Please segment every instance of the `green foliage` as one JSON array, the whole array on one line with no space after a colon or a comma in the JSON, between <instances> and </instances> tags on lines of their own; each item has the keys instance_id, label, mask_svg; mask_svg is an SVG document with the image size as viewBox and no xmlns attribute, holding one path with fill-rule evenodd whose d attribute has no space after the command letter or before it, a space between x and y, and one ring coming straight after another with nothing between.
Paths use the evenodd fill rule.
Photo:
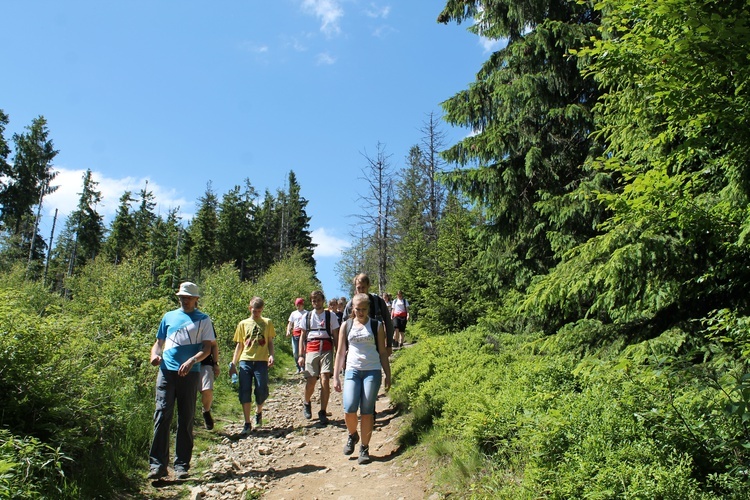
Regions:
<instances>
[{"instance_id":1,"label":"green foliage","mask_svg":"<svg viewBox=\"0 0 750 500\"><path fill-rule=\"evenodd\" d=\"M249 282L241 282L237 271L232 264L228 263L213 271L205 273L201 285L201 298L199 302L199 308L205 312L211 317L217 337L220 351L230 353L234 350L235 344L232 340L237 323L248 315L248 308L250 297Z\"/></svg>"},{"instance_id":2,"label":"green foliage","mask_svg":"<svg viewBox=\"0 0 750 500\"><path fill-rule=\"evenodd\" d=\"M75 491L66 484L63 463L71 460L56 449L44 444L34 437L28 437L19 438L5 429L0 429L0 498L22 498L26 499L47 498L49 494L55 496L72 495Z\"/></svg>"},{"instance_id":3,"label":"green foliage","mask_svg":"<svg viewBox=\"0 0 750 500\"><path fill-rule=\"evenodd\" d=\"M288 318L294 308L294 298L303 296L308 301L311 292L322 287L315 277L314 270L309 264L303 254L294 251L287 257L271 266L251 288L252 295L259 296L265 300L264 316L271 318L274 323L278 337L276 347L282 351L291 353L289 342L283 341ZM252 296L246 297L247 303Z\"/></svg>"}]
</instances>

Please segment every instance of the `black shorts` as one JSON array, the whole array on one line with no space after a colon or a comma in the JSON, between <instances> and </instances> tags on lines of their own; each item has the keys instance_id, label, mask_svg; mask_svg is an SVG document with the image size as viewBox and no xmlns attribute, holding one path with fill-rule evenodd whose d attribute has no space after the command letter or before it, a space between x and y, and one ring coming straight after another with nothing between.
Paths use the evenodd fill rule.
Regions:
<instances>
[{"instance_id":1,"label":"black shorts","mask_svg":"<svg viewBox=\"0 0 750 500\"><path fill-rule=\"evenodd\" d=\"M406 331L407 319L406 317L396 317L394 318L393 319L394 329L398 329L401 333Z\"/></svg>"}]
</instances>

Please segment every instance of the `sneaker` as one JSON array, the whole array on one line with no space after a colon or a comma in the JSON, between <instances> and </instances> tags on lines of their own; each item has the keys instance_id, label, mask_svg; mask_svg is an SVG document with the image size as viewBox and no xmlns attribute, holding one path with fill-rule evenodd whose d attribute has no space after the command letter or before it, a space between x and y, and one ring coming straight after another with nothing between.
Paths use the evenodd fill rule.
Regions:
<instances>
[{"instance_id":1,"label":"sneaker","mask_svg":"<svg viewBox=\"0 0 750 500\"><path fill-rule=\"evenodd\" d=\"M369 453L369 446L361 445L358 460L358 464L361 464L359 465L370 463L371 459Z\"/></svg>"},{"instance_id":2,"label":"sneaker","mask_svg":"<svg viewBox=\"0 0 750 500\"><path fill-rule=\"evenodd\" d=\"M245 436L249 435L252 429L252 427L251 423L247 422L246 422L241 433L241 435Z\"/></svg>"},{"instance_id":3,"label":"sneaker","mask_svg":"<svg viewBox=\"0 0 750 500\"><path fill-rule=\"evenodd\" d=\"M311 402L309 403L303 403L303 409L304 415L306 419L310 419L312 418L311 407Z\"/></svg>"},{"instance_id":4,"label":"sneaker","mask_svg":"<svg viewBox=\"0 0 750 500\"><path fill-rule=\"evenodd\" d=\"M350 434L345 445L343 450L345 455L352 455L355 446L359 440L358 432L353 434Z\"/></svg>"},{"instance_id":5,"label":"sneaker","mask_svg":"<svg viewBox=\"0 0 750 500\"><path fill-rule=\"evenodd\" d=\"M204 411L203 414L204 421L205 427L208 430L212 430L214 426L214 421L211 414L210 410L208 411Z\"/></svg>"},{"instance_id":6,"label":"sneaker","mask_svg":"<svg viewBox=\"0 0 750 500\"><path fill-rule=\"evenodd\" d=\"M262 423L262 413L256 413L255 416L255 424L256 428L259 427L261 427Z\"/></svg>"},{"instance_id":7,"label":"sneaker","mask_svg":"<svg viewBox=\"0 0 750 500\"><path fill-rule=\"evenodd\" d=\"M322 425L325 426L329 423L329 419L328 418L325 410L322 410L318 412L318 414L319 420Z\"/></svg>"},{"instance_id":8,"label":"sneaker","mask_svg":"<svg viewBox=\"0 0 750 500\"><path fill-rule=\"evenodd\" d=\"M186 479L190 476L187 470L183 468L175 468L174 472L175 476L175 479L182 480ZM361 459L361 455L360 453L360 457Z\"/></svg>"},{"instance_id":9,"label":"sneaker","mask_svg":"<svg viewBox=\"0 0 750 500\"><path fill-rule=\"evenodd\" d=\"M165 469L160 468L156 467L152 467L147 475L147 479L152 480L156 480L167 476L167 470Z\"/></svg>"}]
</instances>

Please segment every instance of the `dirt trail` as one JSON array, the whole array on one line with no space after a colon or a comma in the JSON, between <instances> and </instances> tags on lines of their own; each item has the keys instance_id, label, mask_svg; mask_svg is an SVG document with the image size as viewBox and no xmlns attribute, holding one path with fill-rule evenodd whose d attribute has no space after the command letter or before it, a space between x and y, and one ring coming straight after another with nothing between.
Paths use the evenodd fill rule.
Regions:
<instances>
[{"instance_id":1,"label":"dirt trail","mask_svg":"<svg viewBox=\"0 0 750 500\"><path fill-rule=\"evenodd\" d=\"M224 436L222 443L193 459L212 463L211 468L201 475L182 482L171 480L154 482L144 493L149 498L184 498L189 491L189 498L257 498L282 500L331 498L339 500L356 499L411 499L440 498L429 491L428 472L425 465L401 455L397 439L404 417L396 414L386 394L381 391L376 406L377 418L370 446L371 464L357 465L358 445L353 455L345 456L342 451L347 435L343 417L341 394L333 391L328 407L330 423L323 428L315 417L310 421L304 418L301 404L304 381L300 376L291 375L273 390L264 408L264 424L247 437L241 437L242 422L227 423L219 433ZM317 416L319 405L317 392L313 399L313 416Z\"/></svg>"}]
</instances>

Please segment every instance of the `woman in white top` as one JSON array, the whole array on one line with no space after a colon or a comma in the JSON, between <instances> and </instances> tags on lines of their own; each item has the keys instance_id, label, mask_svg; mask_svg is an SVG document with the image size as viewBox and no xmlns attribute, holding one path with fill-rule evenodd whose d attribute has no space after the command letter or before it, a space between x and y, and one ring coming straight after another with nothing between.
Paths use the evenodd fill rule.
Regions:
<instances>
[{"instance_id":1,"label":"woman in white top","mask_svg":"<svg viewBox=\"0 0 750 500\"><path fill-rule=\"evenodd\" d=\"M391 383L391 372L386 348L385 329L383 324L369 318L369 298L367 294L361 293L354 296L352 301L353 305L354 317L345 322L340 329L334 373L334 389L338 392L342 391L340 375L345 367L345 378L343 386L343 401L348 437L344 450L345 455L352 454L356 444L360 439L357 429L357 409L361 416L361 442L358 464L370 463L369 444L373 429L375 405L382 378L381 368L385 374L384 389L389 390Z\"/></svg>"}]
</instances>

